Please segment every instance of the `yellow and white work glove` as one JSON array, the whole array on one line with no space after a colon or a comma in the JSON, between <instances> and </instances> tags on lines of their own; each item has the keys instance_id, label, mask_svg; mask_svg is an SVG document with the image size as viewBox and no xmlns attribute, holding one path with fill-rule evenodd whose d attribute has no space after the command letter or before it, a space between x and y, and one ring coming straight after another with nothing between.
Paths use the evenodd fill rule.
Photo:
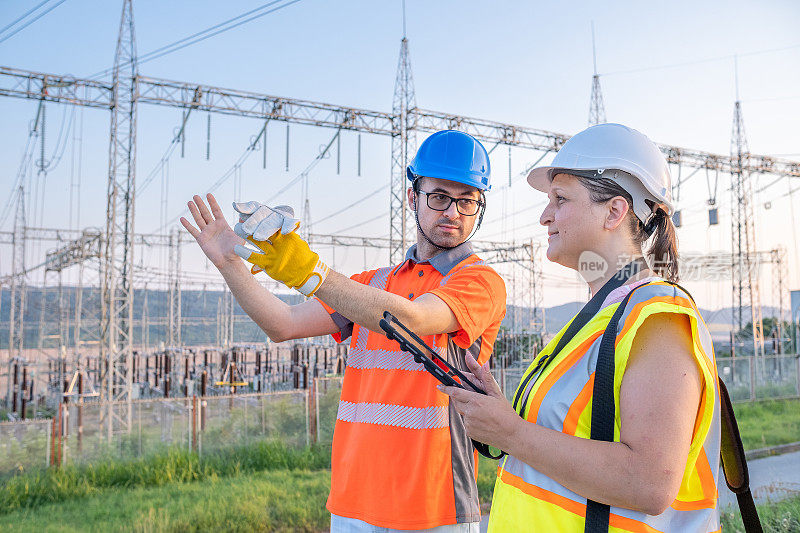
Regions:
<instances>
[{"instance_id":1,"label":"yellow and white work glove","mask_svg":"<svg viewBox=\"0 0 800 533\"><path fill-rule=\"evenodd\" d=\"M283 283L307 296L312 296L321 285L330 271L329 267L319 259L319 255L311 250L306 242L295 232L284 234L276 231L269 240L259 241L247 236L247 242L257 247L257 251L242 245L236 245L234 250L236 254L254 265L251 271L257 268L265 272L274 279Z\"/></svg>"},{"instance_id":2,"label":"yellow and white work glove","mask_svg":"<svg viewBox=\"0 0 800 533\"><path fill-rule=\"evenodd\" d=\"M282 205L272 208L255 201L248 202L234 202L233 206L239 215L239 221L234 228L235 233L244 239L251 236L256 240L262 241L266 240L277 231L286 234L294 231L299 227L300 221L294 217L294 210L289 206Z\"/></svg>"},{"instance_id":3,"label":"yellow and white work glove","mask_svg":"<svg viewBox=\"0 0 800 533\"><path fill-rule=\"evenodd\" d=\"M307 296L312 296L328 275L330 269L295 231L299 226L299 221L293 217L294 213L291 207L280 206L273 209L255 202L233 204L240 216L240 222L235 225L234 230L236 234L247 240L246 245L236 245L234 249L235 253L252 264L251 271L254 274L262 270L274 279L283 283Z\"/></svg>"},{"instance_id":4,"label":"yellow and white work glove","mask_svg":"<svg viewBox=\"0 0 800 533\"><path fill-rule=\"evenodd\" d=\"M233 229L236 234L245 239L251 237L258 241L264 241L278 231L285 234L295 231L300 226L300 221L294 217L294 210L289 206L282 205L272 208L256 201L234 202L233 206L239 215L239 220ZM261 271L260 267L254 265L251 269L251 273L255 274Z\"/></svg>"}]
</instances>

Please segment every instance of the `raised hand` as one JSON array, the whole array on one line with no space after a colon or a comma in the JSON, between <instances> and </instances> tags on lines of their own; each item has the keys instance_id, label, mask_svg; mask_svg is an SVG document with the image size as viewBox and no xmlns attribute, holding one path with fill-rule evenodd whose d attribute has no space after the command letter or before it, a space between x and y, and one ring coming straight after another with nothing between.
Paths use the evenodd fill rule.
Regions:
<instances>
[{"instance_id":1,"label":"raised hand","mask_svg":"<svg viewBox=\"0 0 800 533\"><path fill-rule=\"evenodd\" d=\"M219 269L223 268L226 264L241 261L234 251L235 245L244 243L244 239L236 235L227 222L222 211L213 195L207 194L208 208L200 196L195 195L192 201L188 202L188 207L198 227L193 226L186 218L181 217L180 222L195 239L209 260Z\"/></svg>"}]
</instances>

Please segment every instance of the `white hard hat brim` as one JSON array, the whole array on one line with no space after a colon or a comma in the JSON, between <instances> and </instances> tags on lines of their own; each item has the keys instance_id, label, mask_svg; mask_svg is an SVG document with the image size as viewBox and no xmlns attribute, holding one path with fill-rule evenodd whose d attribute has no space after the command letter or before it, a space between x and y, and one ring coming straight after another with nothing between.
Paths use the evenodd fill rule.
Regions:
<instances>
[{"instance_id":1,"label":"white hard hat brim","mask_svg":"<svg viewBox=\"0 0 800 533\"><path fill-rule=\"evenodd\" d=\"M532 188L548 194L552 180L552 171L557 169L557 167L546 166L534 168L530 171L527 177L527 181Z\"/></svg>"}]
</instances>

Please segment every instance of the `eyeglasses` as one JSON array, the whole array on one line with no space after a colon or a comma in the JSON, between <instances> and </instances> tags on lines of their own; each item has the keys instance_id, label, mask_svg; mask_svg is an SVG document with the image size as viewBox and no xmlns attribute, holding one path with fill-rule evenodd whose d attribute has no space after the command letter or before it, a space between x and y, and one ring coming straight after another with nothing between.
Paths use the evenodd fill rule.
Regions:
<instances>
[{"instance_id":1,"label":"eyeglasses","mask_svg":"<svg viewBox=\"0 0 800 533\"><path fill-rule=\"evenodd\" d=\"M457 207L457 211L462 215L467 216L475 216L484 204L482 201L468 198L455 198L445 194L436 192L426 192L421 190L417 193L426 195L426 199L428 207L436 211L446 211L454 201Z\"/></svg>"}]
</instances>

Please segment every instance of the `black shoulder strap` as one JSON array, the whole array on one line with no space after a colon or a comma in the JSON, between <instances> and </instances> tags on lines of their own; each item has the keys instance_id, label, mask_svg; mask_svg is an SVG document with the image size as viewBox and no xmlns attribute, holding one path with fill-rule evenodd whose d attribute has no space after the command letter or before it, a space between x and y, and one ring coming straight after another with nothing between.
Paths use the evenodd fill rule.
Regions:
<instances>
[{"instance_id":1,"label":"black shoulder strap","mask_svg":"<svg viewBox=\"0 0 800 533\"><path fill-rule=\"evenodd\" d=\"M549 354L542 357L524 379L518 388L512 403L513 407L521 417L528 399L521 398L528 388L529 382L534 378L534 382L549 364L586 324L597 314L608 295L614 290L620 287L631 277L640 271L647 264L642 260L636 259L625 266L612 276L582 308L571 322L555 347Z\"/></svg>"},{"instance_id":2,"label":"black shoulder strap","mask_svg":"<svg viewBox=\"0 0 800 533\"><path fill-rule=\"evenodd\" d=\"M615 406L614 399L615 343L618 323L627 303L634 291L632 290L619 305L607 326L602 337L595 372L592 402L592 409L590 439L612 442L614 438ZM585 533L595 533L608 532L609 524L610 506L588 499L586 512Z\"/></svg>"},{"instance_id":3,"label":"black shoulder strap","mask_svg":"<svg viewBox=\"0 0 800 533\"><path fill-rule=\"evenodd\" d=\"M721 456L726 482L731 490L736 494L746 533L763 533L761 525L749 486L749 476L745 456L731 402L726 388L721 378L719 380L721 415ZM620 304L606 328L601 341L595 373L592 406L591 431L590 436L592 440L613 441L615 414L614 391L615 355L615 344L619 320L630 298L635 290L648 284L644 284L633 289ZM610 506L588 499L585 526L585 533L607 533L609 526ZM691 297L687 290L679 287Z\"/></svg>"}]
</instances>

